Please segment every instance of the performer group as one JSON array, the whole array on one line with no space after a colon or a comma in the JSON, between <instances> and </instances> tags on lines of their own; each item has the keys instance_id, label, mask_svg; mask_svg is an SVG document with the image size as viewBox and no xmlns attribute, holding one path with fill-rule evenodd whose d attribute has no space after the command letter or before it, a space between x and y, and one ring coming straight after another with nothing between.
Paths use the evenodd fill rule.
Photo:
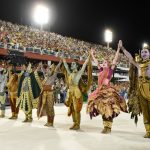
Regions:
<instances>
[{"instance_id":1,"label":"performer group","mask_svg":"<svg viewBox=\"0 0 150 150\"><path fill-rule=\"evenodd\" d=\"M92 84L92 59L97 66L99 71L98 78L98 85L95 91L88 95L88 100L87 104L86 111L89 115L91 119L94 117L101 115L102 117L104 127L102 131L103 134L107 134L111 133L113 121L120 113L121 111L126 113L131 112L131 118L134 118L137 124L139 114L143 113L143 117L146 133L144 136L146 138L150 138L150 53L148 49L144 48L138 56L134 59L131 55L123 46L122 41L119 41L117 50L115 55L111 62L109 58L104 60L101 65L94 55L94 49L89 50L89 55L80 69L77 61L73 61L70 68L66 61L66 59L62 56L57 66L53 65L55 64L50 65L39 63L37 67L32 67L31 63L22 65L21 73L16 73L12 66L2 64L0 68L0 118L4 118L5 116L6 87L7 87L8 95L12 114L9 119L17 119L18 117L19 110L21 110L25 113L24 123L33 121L32 114L32 110L36 108L37 110L37 117L39 118L45 115L47 116L47 121L45 126L50 127L54 125L54 119L55 115L54 106L54 85L57 75L60 69L64 73L67 87L67 93L66 97L65 104L68 108L68 116L72 116L73 125L69 128L72 130L79 130L81 121L81 113L83 102L83 95L88 92ZM114 70L118 62L119 55L121 50L128 59L131 64L129 73L130 83L129 95L128 108L124 98L120 96L115 87L111 86L110 82L112 78ZM85 71L87 72L87 82L85 83L82 78ZM42 72L42 77L38 74Z\"/></svg>"}]
</instances>

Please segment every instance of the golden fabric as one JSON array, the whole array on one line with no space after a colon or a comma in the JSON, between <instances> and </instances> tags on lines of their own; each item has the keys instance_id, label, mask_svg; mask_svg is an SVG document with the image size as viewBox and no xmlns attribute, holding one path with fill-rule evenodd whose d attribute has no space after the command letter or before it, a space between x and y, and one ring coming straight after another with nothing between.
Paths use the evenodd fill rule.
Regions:
<instances>
[{"instance_id":1,"label":"golden fabric","mask_svg":"<svg viewBox=\"0 0 150 150\"><path fill-rule=\"evenodd\" d=\"M19 110L18 106L17 108L16 105L17 96L18 86L18 75L16 74L12 74L14 75L9 74L9 78L10 76L8 83L7 82L8 91L10 102L11 109L12 115L11 119L13 117L17 118Z\"/></svg>"},{"instance_id":2,"label":"golden fabric","mask_svg":"<svg viewBox=\"0 0 150 150\"><path fill-rule=\"evenodd\" d=\"M150 79L147 75L147 71L149 70L150 63L149 59L148 61L144 61L139 65L139 69L140 75L138 83L139 85L139 89L142 96L146 99L150 101Z\"/></svg>"},{"instance_id":3,"label":"golden fabric","mask_svg":"<svg viewBox=\"0 0 150 150\"><path fill-rule=\"evenodd\" d=\"M32 109L37 108L38 104L39 97L35 99L34 99L31 85L31 81L30 77L26 77L23 81L22 85L21 94L19 98L17 98L17 102L16 106L18 106L19 104L20 109L21 109L26 113L30 112ZM24 90L24 87L26 86L27 90ZM38 77L36 74L36 81ZM27 87L25 84L28 84Z\"/></svg>"},{"instance_id":4,"label":"golden fabric","mask_svg":"<svg viewBox=\"0 0 150 150\"><path fill-rule=\"evenodd\" d=\"M16 99L17 99L17 95L18 85L18 75L14 74L9 76L11 77L10 78L7 84L8 90L8 94L9 92L10 98L11 100Z\"/></svg>"},{"instance_id":5,"label":"golden fabric","mask_svg":"<svg viewBox=\"0 0 150 150\"><path fill-rule=\"evenodd\" d=\"M140 104L142 109L143 117L143 123L144 121L146 131L149 131L149 128L148 130L147 126L150 126L150 101L149 101L143 97L144 96L140 93L139 92Z\"/></svg>"},{"instance_id":6,"label":"golden fabric","mask_svg":"<svg viewBox=\"0 0 150 150\"><path fill-rule=\"evenodd\" d=\"M72 115L72 118L74 123L73 127L69 128L71 129L75 129L76 130L80 128L80 124L81 116L80 112L82 108L83 102L83 98L82 94L87 92L89 89L91 85L92 81L92 66L91 61L89 61L88 66L88 80L86 85L82 80L82 77L80 80L78 85L75 85L74 81L73 80L75 79L76 73L72 73L69 75L63 65L63 72L64 72L67 85L68 88L65 102L66 106L69 107L68 110L68 116Z\"/></svg>"},{"instance_id":7,"label":"golden fabric","mask_svg":"<svg viewBox=\"0 0 150 150\"><path fill-rule=\"evenodd\" d=\"M42 98L42 103L43 101L44 108L46 111L46 115L52 117L55 115L54 112L54 96L53 91L43 91Z\"/></svg>"},{"instance_id":8,"label":"golden fabric","mask_svg":"<svg viewBox=\"0 0 150 150\"><path fill-rule=\"evenodd\" d=\"M74 110L74 108L73 103L70 107L73 121L75 126L80 126L81 116L80 112Z\"/></svg>"},{"instance_id":9,"label":"golden fabric","mask_svg":"<svg viewBox=\"0 0 150 150\"><path fill-rule=\"evenodd\" d=\"M99 113L100 114L105 118L112 118L116 117L120 114L120 110L121 111L127 112L127 108L125 100L121 97L118 94L115 89L109 86L107 86L103 85L101 89L99 91L93 92L91 96L89 98L87 106L87 113L89 113L91 117L95 117L95 110L96 112L96 117Z\"/></svg>"},{"instance_id":10,"label":"golden fabric","mask_svg":"<svg viewBox=\"0 0 150 150\"><path fill-rule=\"evenodd\" d=\"M150 101L150 80L143 78L139 78L139 89L143 97L149 101Z\"/></svg>"},{"instance_id":11,"label":"golden fabric","mask_svg":"<svg viewBox=\"0 0 150 150\"><path fill-rule=\"evenodd\" d=\"M17 92L10 92L9 90L10 98L11 100L16 99L17 99Z\"/></svg>"},{"instance_id":12,"label":"golden fabric","mask_svg":"<svg viewBox=\"0 0 150 150\"><path fill-rule=\"evenodd\" d=\"M150 132L150 124L145 124L145 126L146 132Z\"/></svg>"},{"instance_id":13,"label":"golden fabric","mask_svg":"<svg viewBox=\"0 0 150 150\"><path fill-rule=\"evenodd\" d=\"M145 127L146 132L150 132L150 80L145 77L147 76L143 76L143 78L139 77L139 90L138 95L140 100L140 104L142 109L143 116L143 120ZM146 70L148 69L144 70L146 69L144 67L142 75L145 75ZM147 65L146 66L147 68Z\"/></svg>"},{"instance_id":14,"label":"golden fabric","mask_svg":"<svg viewBox=\"0 0 150 150\"><path fill-rule=\"evenodd\" d=\"M25 113L26 119L28 120L32 120L32 108L30 111L26 112Z\"/></svg>"},{"instance_id":15,"label":"golden fabric","mask_svg":"<svg viewBox=\"0 0 150 150\"><path fill-rule=\"evenodd\" d=\"M24 113L28 114L32 109L33 108L32 105L30 94L29 92L22 92L20 98L20 106L19 104L20 109L24 111Z\"/></svg>"},{"instance_id":16,"label":"golden fabric","mask_svg":"<svg viewBox=\"0 0 150 150\"><path fill-rule=\"evenodd\" d=\"M74 110L78 112L80 112L82 108L83 103L82 98L82 94L79 88L80 87L73 85L75 86L70 86L67 92L66 101L65 99L65 103L68 107L72 107L71 106L73 103Z\"/></svg>"},{"instance_id":17,"label":"golden fabric","mask_svg":"<svg viewBox=\"0 0 150 150\"><path fill-rule=\"evenodd\" d=\"M83 103L83 99L81 91L77 85L74 85L73 81L75 74L76 73L72 73L72 75L71 73L69 77L68 75L68 80L69 88L67 92L65 103L68 108L69 106L68 111L68 116L72 115L72 117L74 124L72 128L75 129L75 128L78 129L80 128L80 124L81 116L80 112L82 108Z\"/></svg>"},{"instance_id":18,"label":"golden fabric","mask_svg":"<svg viewBox=\"0 0 150 150\"><path fill-rule=\"evenodd\" d=\"M8 90L10 92L14 92L12 93L17 92L18 89L18 76L15 74L11 76L7 84ZM15 79L16 77L17 79Z\"/></svg>"},{"instance_id":19,"label":"golden fabric","mask_svg":"<svg viewBox=\"0 0 150 150\"><path fill-rule=\"evenodd\" d=\"M138 55L135 60L139 65L139 67L137 68L132 64L130 64L129 76L130 80L130 85L129 92L128 96L129 96L128 104L129 108L129 112L131 112L131 119L135 118L134 119L136 124L138 120L138 115L143 114L143 121L145 126L146 134L144 137L146 138L150 138L150 79L149 74L150 60L143 61Z\"/></svg>"},{"instance_id":20,"label":"golden fabric","mask_svg":"<svg viewBox=\"0 0 150 150\"><path fill-rule=\"evenodd\" d=\"M138 68L132 64L130 64L129 75L130 83L129 81L130 85L129 83L128 98L128 103L129 113L131 113L131 118L134 119L135 124L137 124L138 120L138 114L139 116L142 112L141 106L140 104L139 91L140 93L139 86L138 70Z\"/></svg>"}]
</instances>

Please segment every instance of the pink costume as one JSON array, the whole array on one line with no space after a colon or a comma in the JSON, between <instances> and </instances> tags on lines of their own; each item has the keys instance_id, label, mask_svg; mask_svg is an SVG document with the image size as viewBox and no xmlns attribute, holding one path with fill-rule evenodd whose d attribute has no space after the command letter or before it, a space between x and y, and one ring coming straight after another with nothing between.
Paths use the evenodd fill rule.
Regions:
<instances>
[{"instance_id":1,"label":"pink costume","mask_svg":"<svg viewBox=\"0 0 150 150\"><path fill-rule=\"evenodd\" d=\"M120 111L127 112L127 108L125 100L121 97L120 97L115 88L111 87L110 84L109 84L113 74L113 70L110 68L109 67L105 68L101 67L100 70L98 78L98 86L96 90L89 95L87 107L87 112L90 114L91 120L93 116L94 117L98 116L100 113L102 116L102 117L104 125L104 129L101 133L105 133L105 129L109 129L111 132L112 121L113 123L113 118L117 117L120 113ZM106 79L109 82L105 83Z\"/></svg>"}]
</instances>

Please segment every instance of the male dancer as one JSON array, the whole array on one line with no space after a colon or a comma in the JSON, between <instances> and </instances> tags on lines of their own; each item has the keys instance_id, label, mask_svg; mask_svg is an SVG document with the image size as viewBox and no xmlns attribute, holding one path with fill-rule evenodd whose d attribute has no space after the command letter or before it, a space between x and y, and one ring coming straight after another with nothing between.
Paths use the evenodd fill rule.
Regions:
<instances>
[{"instance_id":1,"label":"male dancer","mask_svg":"<svg viewBox=\"0 0 150 150\"><path fill-rule=\"evenodd\" d=\"M17 95L18 87L18 79L19 81L18 76L16 72L15 74L13 70L9 70L9 79L7 85L8 89L8 93L10 96L10 103L12 115L9 119L17 119L18 117L19 108L17 107L16 106Z\"/></svg>"},{"instance_id":2,"label":"male dancer","mask_svg":"<svg viewBox=\"0 0 150 150\"><path fill-rule=\"evenodd\" d=\"M18 91L17 107L24 111L25 115L25 120L22 122L32 122L32 109L37 108L39 96L40 96L42 86L41 88L41 86L39 77L37 72L38 68L33 72L31 68L31 64L27 65L23 65L23 69L21 75L20 73L20 77Z\"/></svg>"},{"instance_id":3,"label":"male dancer","mask_svg":"<svg viewBox=\"0 0 150 150\"><path fill-rule=\"evenodd\" d=\"M54 91L53 86L55 81L57 77L58 69L59 69L61 64L62 64L62 61L60 61L58 65L57 65L55 69L54 70L54 65L52 65L51 64L50 69L48 65L43 65L43 68L42 68L44 76L44 80L42 82L42 86L43 88L41 96L39 103L38 111L37 114L38 112L38 117L42 117L40 116L44 115L44 111L46 112L47 118L47 123L44 125L48 127L53 126L54 118Z\"/></svg>"},{"instance_id":4,"label":"male dancer","mask_svg":"<svg viewBox=\"0 0 150 150\"><path fill-rule=\"evenodd\" d=\"M71 64L71 68L72 72L71 72L65 59L63 59L63 63L65 68L67 72L66 75L66 79L68 83L68 89L66 98L65 103L68 108L69 106L68 116L72 115L72 118L74 123L72 127L69 129L73 130L77 130L80 129L81 113L80 115L81 108L82 110L83 99L82 92L83 94L82 88L84 88L80 86L81 84L80 80L85 70L88 63L89 61L90 63L90 56L88 56L88 57L84 63L81 69L78 72L78 64L76 62L72 62ZM92 69L90 70L92 74ZM91 83L90 81L89 83ZM91 78L90 79L91 81Z\"/></svg>"}]
</instances>

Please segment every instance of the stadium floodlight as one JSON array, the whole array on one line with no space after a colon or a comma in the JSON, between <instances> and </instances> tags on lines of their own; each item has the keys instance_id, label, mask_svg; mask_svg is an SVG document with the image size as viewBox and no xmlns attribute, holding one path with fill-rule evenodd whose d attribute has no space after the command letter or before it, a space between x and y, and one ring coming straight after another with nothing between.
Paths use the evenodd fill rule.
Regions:
<instances>
[{"instance_id":1,"label":"stadium floodlight","mask_svg":"<svg viewBox=\"0 0 150 150\"><path fill-rule=\"evenodd\" d=\"M148 47L148 44L147 43L143 43L143 47L142 45L143 49Z\"/></svg>"},{"instance_id":2,"label":"stadium floodlight","mask_svg":"<svg viewBox=\"0 0 150 150\"><path fill-rule=\"evenodd\" d=\"M112 31L108 29L107 30L106 29L104 34L105 38L105 42L107 42L107 47L109 50L109 43L112 42Z\"/></svg>"},{"instance_id":3,"label":"stadium floodlight","mask_svg":"<svg viewBox=\"0 0 150 150\"><path fill-rule=\"evenodd\" d=\"M49 9L45 6L40 4L36 6L34 10L34 14L33 15L35 22L41 25L41 31L42 29L44 24L47 24L49 20Z\"/></svg>"}]
</instances>

